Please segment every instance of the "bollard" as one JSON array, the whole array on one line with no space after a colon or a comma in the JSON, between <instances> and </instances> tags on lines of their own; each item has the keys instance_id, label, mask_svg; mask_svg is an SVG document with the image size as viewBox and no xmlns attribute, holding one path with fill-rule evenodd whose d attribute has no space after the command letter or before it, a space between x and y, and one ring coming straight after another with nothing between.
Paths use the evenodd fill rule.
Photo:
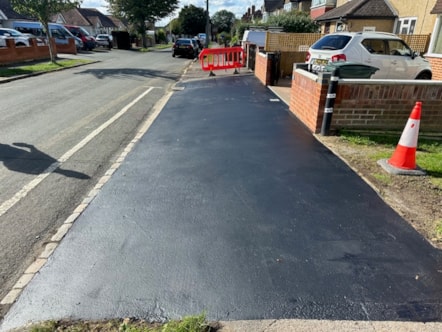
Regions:
<instances>
[{"instance_id":1,"label":"bollard","mask_svg":"<svg viewBox=\"0 0 442 332\"><path fill-rule=\"evenodd\" d=\"M334 104L336 97L336 92L338 84L339 76L339 68L335 68L332 72L330 79L330 83L328 87L323 119L322 124L321 131L321 135L326 136L329 134L330 126L332 118Z\"/></svg>"}]
</instances>

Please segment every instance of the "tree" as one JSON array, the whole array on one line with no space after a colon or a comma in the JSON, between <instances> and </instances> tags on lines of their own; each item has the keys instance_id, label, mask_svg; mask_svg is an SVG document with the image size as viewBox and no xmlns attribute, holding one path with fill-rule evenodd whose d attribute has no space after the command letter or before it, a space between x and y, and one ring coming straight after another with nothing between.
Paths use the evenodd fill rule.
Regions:
<instances>
[{"instance_id":1,"label":"tree","mask_svg":"<svg viewBox=\"0 0 442 332\"><path fill-rule=\"evenodd\" d=\"M119 18L123 18L134 25L138 33L141 34L143 42L143 47L146 47L146 24L149 23L153 24L157 21L173 13L178 7L178 0L108 0L110 13Z\"/></svg>"},{"instance_id":2,"label":"tree","mask_svg":"<svg viewBox=\"0 0 442 332\"><path fill-rule=\"evenodd\" d=\"M51 31L49 28L49 23L51 20L52 16L60 12L74 8L80 5L82 0L11 0L11 5L14 10L15 11L20 14L36 18L43 25L43 29L49 39L49 41L52 36ZM56 62L54 54L55 53L52 47L53 46L51 42L48 43L49 47L50 59L54 64Z\"/></svg>"},{"instance_id":3,"label":"tree","mask_svg":"<svg viewBox=\"0 0 442 332\"><path fill-rule=\"evenodd\" d=\"M274 15L270 16L267 22L267 26L275 26L282 27L284 32L301 33L312 33L318 31L318 26L310 17L308 13L301 11L292 11L290 12L285 12L278 15Z\"/></svg>"},{"instance_id":4,"label":"tree","mask_svg":"<svg viewBox=\"0 0 442 332\"><path fill-rule=\"evenodd\" d=\"M180 22L181 26L181 32L184 34L194 36L201 32L205 31L206 21L206 11L202 8L192 5L188 6L184 6L180 12L178 18Z\"/></svg>"},{"instance_id":5,"label":"tree","mask_svg":"<svg viewBox=\"0 0 442 332\"><path fill-rule=\"evenodd\" d=\"M231 29L235 22L236 18L235 19L235 14L229 11L225 10L221 10L217 12L216 12L211 19L213 25L218 28L218 33L225 32L230 33Z\"/></svg>"},{"instance_id":6,"label":"tree","mask_svg":"<svg viewBox=\"0 0 442 332\"><path fill-rule=\"evenodd\" d=\"M174 18L169 24L169 26L171 34L176 36L177 35L181 34L181 26L178 18Z\"/></svg>"}]
</instances>

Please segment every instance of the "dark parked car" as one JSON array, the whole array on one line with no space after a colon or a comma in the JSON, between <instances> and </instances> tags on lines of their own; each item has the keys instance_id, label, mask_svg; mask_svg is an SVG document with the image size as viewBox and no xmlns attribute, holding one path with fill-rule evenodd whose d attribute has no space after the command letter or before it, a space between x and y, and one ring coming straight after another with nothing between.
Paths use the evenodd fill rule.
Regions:
<instances>
[{"instance_id":1,"label":"dark parked car","mask_svg":"<svg viewBox=\"0 0 442 332\"><path fill-rule=\"evenodd\" d=\"M192 59L197 57L199 52L197 44L190 38L181 38L177 39L173 46L172 51L172 57L179 56L185 56Z\"/></svg>"}]
</instances>

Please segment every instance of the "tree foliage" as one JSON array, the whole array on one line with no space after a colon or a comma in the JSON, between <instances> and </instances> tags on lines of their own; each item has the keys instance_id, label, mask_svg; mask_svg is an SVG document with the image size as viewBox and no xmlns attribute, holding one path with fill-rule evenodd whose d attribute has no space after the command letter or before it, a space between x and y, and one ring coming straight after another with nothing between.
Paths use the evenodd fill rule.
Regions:
<instances>
[{"instance_id":1,"label":"tree foliage","mask_svg":"<svg viewBox=\"0 0 442 332\"><path fill-rule=\"evenodd\" d=\"M236 21L235 14L229 11L225 10L220 10L213 15L211 19L213 25L218 28L218 33L225 32L230 33L231 29L235 22Z\"/></svg>"},{"instance_id":2,"label":"tree foliage","mask_svg":"<svg viewBox=\"0 0 442 332\"><path fill-rule=\"evenodd\" d=\"M145 42L146 22L153 23L173 13L178 7L178 0L108 0L109 10L114 16L125 19L130 23L134 25L137 32L143 36L143 46L145 46Z\"/></svg>"},{"instance_id":3,"label":"tree foliage","mask_svg":"<svg viewBox=\"0 0 442 332\"><path fill-rule=\"evenodd\" d=\"M178 18L174 18L169 24L169 26L170 30L173 35L177 35L181 34L181 25Z\"/></svg>"},{"instance_id":4,"label":"tree foliage","mask_svg":"<svg viewBox=\"0 0 442 332\"><path fill-rule=\"evenodd\" d=\"M180 12L178 17L181 27L181 33L194 36L201 32L205 31L206 22L207 18L206 15L206 11L202 8L192 5L188 6L184 6Z\"/></svg>"},{"instance_id":5,"label":"tree foliage","mask_svg":"<svg viewBox=\"0 0 442 332\"><path fill-rule=\"evenodd\" d=\"M274 15L270 16L267 22L267 26L275 26L282 27L284 32L301 33L312 33L318 31L318 26L310 17L308 13L301 11L292 11L290 12L285 12L278 15Z\"/></svg>"},{"instance_id":6,"label":"tree foliage","mask_svg":"<svg viewBox=\"0 0 442 332\"><path fill-rule=\"evenodd\" d=\"M11 6L16 12L26 16L32 17L36 19L42 23L44 31L48 37L52 37L51 32L49 28L49 23L51 20L52 16L61 12L67 10L77 7L81 4L81 0L11 0ZM52 48L52 43L48 43L49 47L50 56L51 62L55 62L54 50Z\"/></svg>"}]
</instances>

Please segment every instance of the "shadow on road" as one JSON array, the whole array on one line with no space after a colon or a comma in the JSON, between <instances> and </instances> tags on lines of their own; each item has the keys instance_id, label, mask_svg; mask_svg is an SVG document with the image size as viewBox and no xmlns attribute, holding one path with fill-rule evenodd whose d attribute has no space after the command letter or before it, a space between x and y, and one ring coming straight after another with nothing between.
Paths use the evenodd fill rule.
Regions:
<instances>
[{"instance_id":1,"label":"shadow on road","mask_svg":"<svg viewBox=\"0 0 442 332\"><path fill-rule=\"evenodd\" d=\"M158 77L162 78L176 81L180 76L176 74L171 74L164 71L155 70L151 70L136 68L119 68L117 69L87 69L75 74L78 75L83 75L87 74L92 75L99 79L103 79L107 77L121 78L124 79L128 78L132 79L135 77Z\"/></svg>"},{"instance_id":2,"label":"shadow on road","mask_svg":"<svg viewBox=\"0 0 442 332\"><path fill-rule=\"evenodd\" d=\"M90 179L88 175L72 170L65 170L59 167L58 166L58 161L52 157L39 150L33 145L25 143L13 143L14 146L0 143L0 161L10 170L23 173L38 175L44 173L51 172L52 167L56 168L52 171L54 172L69 177L81 179Z\"/></svg>"}]
</instances>

